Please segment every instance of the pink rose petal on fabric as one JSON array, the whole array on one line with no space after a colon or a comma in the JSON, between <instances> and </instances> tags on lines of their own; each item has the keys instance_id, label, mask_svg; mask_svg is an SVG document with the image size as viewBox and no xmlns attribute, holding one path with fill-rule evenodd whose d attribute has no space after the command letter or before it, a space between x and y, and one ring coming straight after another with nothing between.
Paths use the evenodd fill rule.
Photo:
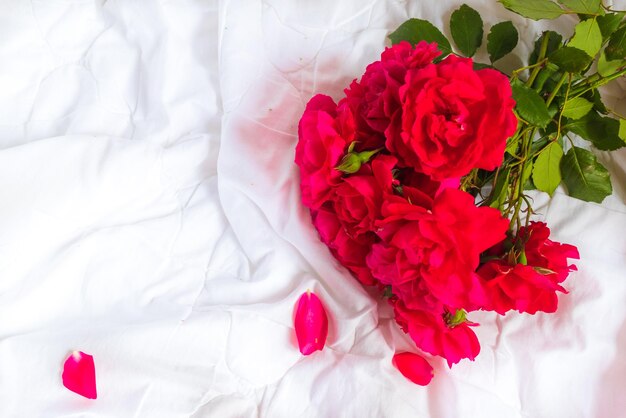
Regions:
<instances>
[{"instance_id":1,"label":"pink rose petal on fabric","mask_svg":"<svg viewBox=\"0 0 626 418\"><path fill-rule=\"evenodd\" d=\"M393 358L392 363L405 377L414 383L423 386L428 385L434 376L433 368L423 357L417 354L409 352L403 352L401 353L396 353Z\"/></svg>"},{"instance_id":2,"label":"pink rose petal on fabric","mask_svg":"<svg viewBox=\"0 0 626 418\"><path fill-rule=\"evenodd\" d=\"M73 351L71 355L67 358L65 362L62 376L63 384L69 390L89 399L97 399L95 369L93 358L91 355L78 351Z\"/></svg>"},{"instance_id":3,"label":"pink rose petal on fabric","mask_svg":"<svg viewBox=\"0 0 626 418\"><path fill-rule=\"evenodd\" d=\"M314 293L308 291L299 298L294 322L296 334L300 351L304 355L309 355L318 350L322 350L326 341L328 330L328 319L324 308L320 300Z\"/></svg>"}]
</instances>

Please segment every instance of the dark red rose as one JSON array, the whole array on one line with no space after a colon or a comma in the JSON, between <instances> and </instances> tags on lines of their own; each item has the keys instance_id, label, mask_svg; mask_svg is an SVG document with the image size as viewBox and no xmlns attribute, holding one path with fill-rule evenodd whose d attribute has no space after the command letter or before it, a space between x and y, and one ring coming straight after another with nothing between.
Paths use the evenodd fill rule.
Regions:
<instances>
[{"instance_id":1,"label":"dark red rose","mask_svg":"<svg viewBox=\"0 0 626 418\"><path fill-rule=\"evenodd\" d=\"M398 89L402 108L401 120L393 121L392 128L397 131L387 136L386 146L393 154L398 156L401 165L409 166L438 180L463 177L474 168L493 170L502 163L507 138L515 132L518 123L513 111L514 103L508 78L498 71L489 69L474 71L472 60L451 55L439 63L407 71L404 84Z\"/></svg>"}]
</instances>

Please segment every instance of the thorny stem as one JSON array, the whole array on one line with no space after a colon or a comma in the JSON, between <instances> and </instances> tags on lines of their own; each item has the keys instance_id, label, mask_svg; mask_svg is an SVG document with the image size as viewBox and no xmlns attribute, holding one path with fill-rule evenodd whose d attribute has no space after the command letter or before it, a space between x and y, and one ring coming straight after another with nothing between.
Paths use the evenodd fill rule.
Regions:
<instances>
[{"instance_id":1,"label":"thorny stem","mask_svg":"<svg viewBox=\"0 0 626 418\"><path fill-rule=\"evenodd\" d=\"M543 37L538 58L537 59L537 63L530 76L526 83L527 86L531 87L534 81L546 62L545 58L546 56L548 44L549 43L550 33L546 31L546 35Z\"/></svg>"}]
</instances>

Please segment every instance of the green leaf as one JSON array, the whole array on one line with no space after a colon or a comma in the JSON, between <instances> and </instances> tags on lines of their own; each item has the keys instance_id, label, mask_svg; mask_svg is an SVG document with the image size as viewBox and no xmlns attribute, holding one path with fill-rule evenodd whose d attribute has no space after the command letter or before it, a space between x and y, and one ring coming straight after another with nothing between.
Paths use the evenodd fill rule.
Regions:
<instances>
[{"instance_id":1,"label":"green leaf","mask_svg":"<svg viewBox=\"0 0 626 418\"><path fill-rule=\"evenodd\" d=\"M626 119L620 119L619 122L619 127L618 134L619 138L626 142Z\"/></svg>"},{"instance_id":2,"label":"green leaf","mask_svg":"<svg viewBox=\"0 0 626 418\"><path fill-rule=\"evenodd\" d=\"M508 139L507 138L506 151L511 155L515 155L519 144L519 137L514 135Z\"/></svg>"},{"instance_id":3,"label":"green leaf","mask_svg":"<svg viewBox=\"0 0 626 418\"><path fill-rule=\"evenodd\" d=\"M560 166L562 177L570 196L586 201L601 203L605 197L612 193L612 187L608 170L598 162L595 156L590 152L584 149L577 147L572 147L562 159Z\"/></svg>"},{"instance_id":4,"label":"green leaf","mask_svg":"<svg viewBox=\"0 0 626 418\"><path fill-rule=\"evenodd\" d=\"M499 208L503 206L507 199L508 193L509 177L510 169L502 169L498 174L493 190L491 194L491 203L488 205L493 208Z\"/></svg>"},{"instance_id":5,"label":"green leaf","mask_svg":"<svg viewBox=\"0 0 626 418\"><path fill-rule=\"evenodd\" d=\"M491 62L494 62L503 57L514 49L518 42L519 37L518 32L510 20L509 21L501 22L493 26L490 31L487 38L487 48Z\"/></svg>"},{"instance_id":6,"label":"green leaf","mask_svg":"<svg viewBox=\"0 0 626 418\"><path fill-rule=\"evenodd\" d=\"M601 95L598 90L593 90L592 92L588 93L588 97L592 99L594 104L594 110L595 110L600 113L604 114L608 114L610 112L609 111L606 107L602 101L602 99Z\"/></svg>"},{"instance_id":7,"label":"green leaf","mask_svg":"<svg viewBox=\"0 0 626 418\"><path fill-rule=\"evenodd\" d=\"M512 84L513 97L516 102L516 110L521 117L530 124L544 128L551 119L547 107L545 103L536 91L526 86L517 80L515 80Z\"/></svg>"},{"instance_id":8,"label":"green leaf","mask_svg":"<svg viewBox=\"0 0 626 418\"><path fill-rule=\"evenodd\" d=\"M609 60L615 60L622 59L626 58L626 26L614 33L610 36L608 45L605 49L606 58Z\"/></svg>"},{"instance_id":9,"label":"green leaf","mask_svg":"<svg viewBox=\"0 0 626 418\"><path fill-rule=\"evenodd\" d=\"M598 25L602 34L603 40L605 40L617 30L625 14L623 11L618 13L610 13L603 16L598 16L597 19Z\"/></svg>"},{"instance_id":10,"label":"green leaf","mask_svg":"<svg viewBox=\"0 0 626 418\"><path fill-rule=\"evenodd\" d=\"M483 69L489 68L490 69L495 69L492 65L488 64L481 63L473 61L473 69L476 71Z\"/></svg>"},{"instance_id":11,"label":"green leaf","mask_svg":"<svg viewBox=\"0 0 626 418\"><path fill-rule=\"evenodd\" d=\"M577 24L575 28L575 34L569 42L568 47L574 47L586 52L590 57L594 57L599 51L602 46L602 35L599 27L595 19L588 19Z\"/></svg>"},{"instance_id":12,"label":"green leaf","mask_svg":"<svg viewBox=\"0 0 626 418\"><path fill-rule=\"evenodd\" d=\"M551 196L561 182L560 163L563 156L563 150L561 146L558 142L552 142L539 154L534 163L532 175L533 181L538 190L545 192Z\"/></svg>"},{"instance_id":13,"label":"green leaf","mask_svg":"<svg viewBox=\"0 0 626 418\"><path fill-rule=\"evenodd\" d=\"M570 119L579 119L586 115L593 107L593 103L581 97L575 97L577 98L570 99L565 102L562 112L562 115Z\"/></svg>"},{"instance_id":14,"label":"green leaf","mask_svg":"<svg viewBox=\"0 0 626 418\"><path fill-rule=\"evenodd\" d=\"M608 61L605 53L603 51L598 60L597 65L597 70L600 75L604 77L609 76L615 73L618 69L626 64L625 60L618 60Z\"/></svg>"},{"instance_id":15,"label":"green leaf","mask_svg":"<svg viewBox=\"0 0 626 418\"><path fill-rule=\"evenodd\" d=\"M549 0L498 0L504 7L516 13L534 20L547 19L554 19L567 12L562 9L555 3Z\"/></svg>"},{"instance_id":16,"label":"green leaf","mask_svg":"<svg viewBox=\"0 0 626 418\"><path fill-rule=\"evenodd\" d=\"M608 117L603 117L595 112L591 112L583 117L575 121L568 122L565 128L585 139L593 143L595 147L601 150L615 150L620 148L626 146L623 140L619 137L620 123L618 120Z\"/></svg>"},{"instance_id":17,"label":"green leaf","mask_svg":"<svg viewBox=\"0 0 626 418\"><path fill-rule=\"evenodd\" d=\"M533 162L526 164L522 173L521 179L521 183L524 185L523 188L525 190L532 190L536 189L535 185L533 183L531 176L533 169Z\"/></svg>"},{"instance_id":18,"label":"green leaf","mask_svg":"<svg viewBox=\"0 0 626 418\"><path fill-rule=\"evenodd\" d=\"M549 60L560 67L563 70L567 72L576 73L583 71L591 63L592 59L587 53L577 48L566 46L557 50L549 56Z\"/></svg>"},{"instance_id":19,"label":"green leaf","mask_svg":"<svg viewBox=\"0 0 626 418\"><path fill-rule=\"evenodd\" d=\"M483 22L478 12L464 3L461 7L452 13L450 21L450 30L453 39L462 54L468 57L472 57L482 42L483 34Z\"/></svg>"},{"instance_id":20,"label":"green leaf","mask_svg":"<svg viewBox=\"0 0 626 418\"><path fill-rule=\"evenodd\" d=\"M600 14L603 12L601 6L601 0L557 0L568 9L576 13L582 14L593 15Z\"/></svg>"},{"instance_id":21,"label":"green leaf","mask_svg":"<svg viewBox=\"0 0 626 418\"><path fill-rule=\"evenodd\" d=\"M544 31L540 37L536 40L534 48L529 58L529 65L534 65L537 61L542 42L545 37L549 36L546 54L548 56L561 47L562 40L562 36L558 33L553 31Z\"/></svg>"},{"instance_id":22,"label":"green leaf","mask_svg":"<svg viewBox=\"0 0 626 418\"><path fill-rule=\"evenodd\" d=\"M442 57L450 54L452 50L449 42L442 32L429 22L421 19L412 18L408 20L401 25L393 32L389 36L392 44L396 44L402 41L407 41L413 45L415 45L421 41L425 41L430 43L435 42L438 44L438 48L442 53Z\"/></svg>"}]
</instances>

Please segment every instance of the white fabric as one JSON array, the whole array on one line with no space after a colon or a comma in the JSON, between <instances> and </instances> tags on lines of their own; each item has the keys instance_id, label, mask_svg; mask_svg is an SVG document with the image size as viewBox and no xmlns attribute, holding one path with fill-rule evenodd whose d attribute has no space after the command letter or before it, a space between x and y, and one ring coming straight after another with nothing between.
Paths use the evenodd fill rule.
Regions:
<instances>
[{"instance_id":1,"label":"white fabric","mask_svg":"<svg viewBox=\"0 0 626 418\"><path fill-rule=\"evenodd\" d=\"M559 192L549 204L545 195L534 195L540 212L552 228L554 238L580 247L579 271L565 282L571 293L560 296L560 309L555 315L472 314L483 349L475 362L465 361L449 370L440 358L433 361L437 376L427 388L406 381L389 363L395 350L412 350L411 341L397 329L385 304L379 303L338 265L319 241L299 200L298 179L293 159L297 122L307 100L318 91L338 98L343 88L382 52L389 32L409 17L427 18L440 28L461 1L413 2L358 0L224 0L135 1L131 0L4 0L0 2L0 346L0 417L595 417L622 416L626 406L626 150L600 156L613 175L615 193L601 205L579 202ZM332 317L327 348L306 358L299 355L292 326L293 307L300 294L310 288L319 294ZM72 349L94 355L99 396L96 401L85 400L61 386L61 366ZM572 32L569 17L554 22L527 22L490 0L467 1L480 12L487 25L512 18L523 32L516 53L524 57L540 29L555 25L566 35ZM605 91L612 105L625 114L624 92L616 82ZM520 64L512 57L501 64L506 68Z\"/></svg>"}]
</instances>

